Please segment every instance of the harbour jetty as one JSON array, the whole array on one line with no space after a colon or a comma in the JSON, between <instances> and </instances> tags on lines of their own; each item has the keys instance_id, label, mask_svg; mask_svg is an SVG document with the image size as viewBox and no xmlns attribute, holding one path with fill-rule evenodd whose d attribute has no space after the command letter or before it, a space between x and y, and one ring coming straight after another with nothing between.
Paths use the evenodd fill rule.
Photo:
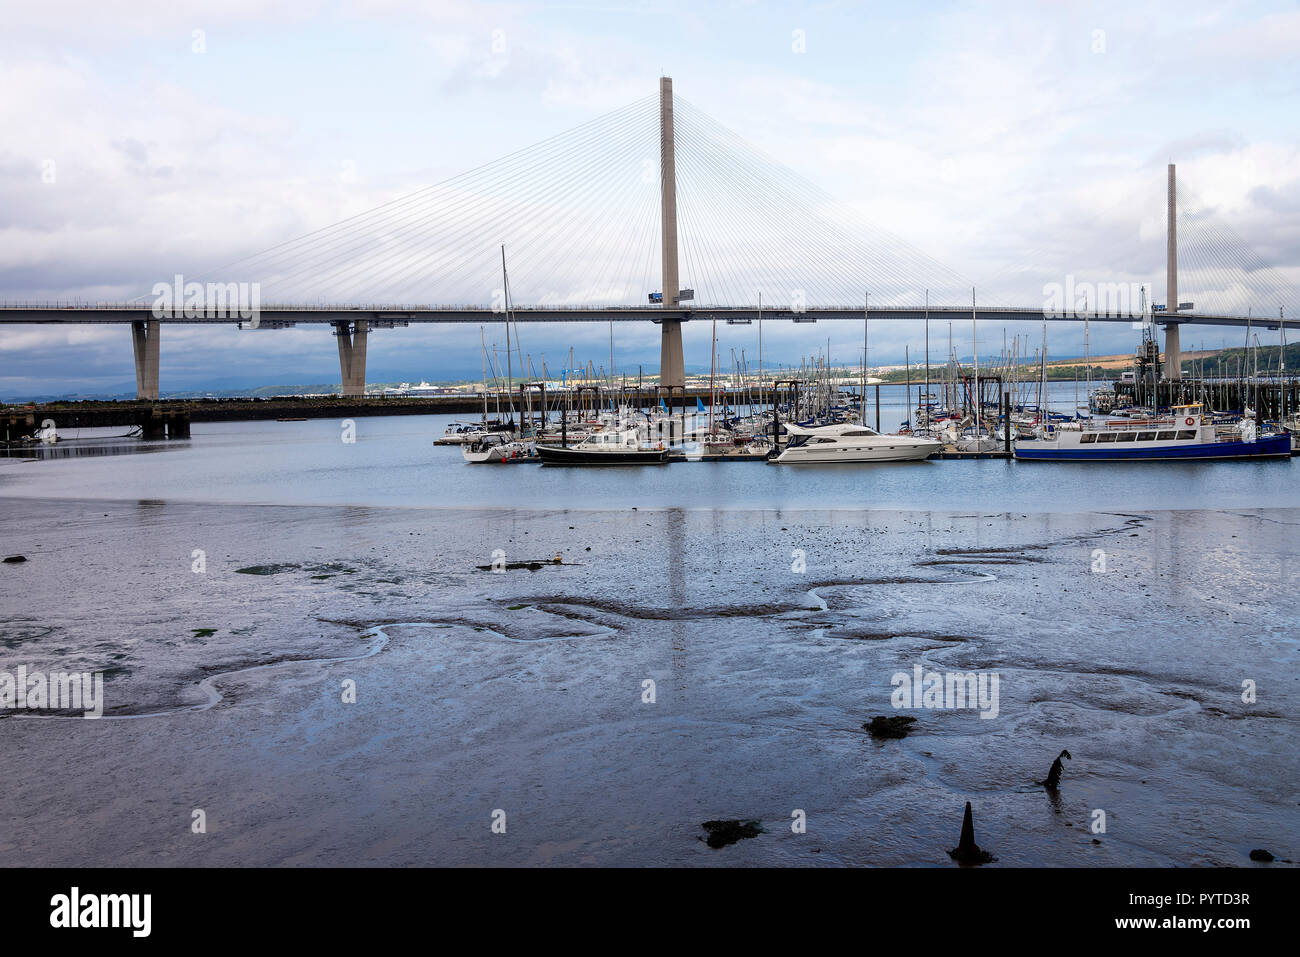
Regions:
<instances>
[{"instance_id":1,"label":"harbour jetty","mask_svg":"<svg viewBox=\"0 0 1300 957\"><path fill-rule=\"evenodd\" d=\"M370 416L464 414L480 413L485 405L482 392L431 396L370 396L347 398L340 396L286 396L267 398L210 398L145 401L86 400L2 406L0 410L0 423L11 423L13 429L26 434L46 419L53 419L59 428L115 427L141 425L144 419L183 415L191 422L242 421L294 418L350 418ZM708 388L700 389L674 390L674 408L682 403L683 395L690 408L696 408L697 401L707 407L714 404ZM714 390L713 396L719 406L748 401L737 389L735 394ZM505 406L510 396L488 392L487 401L495 408L496 403Z\"/></svg>"}]
</instances>

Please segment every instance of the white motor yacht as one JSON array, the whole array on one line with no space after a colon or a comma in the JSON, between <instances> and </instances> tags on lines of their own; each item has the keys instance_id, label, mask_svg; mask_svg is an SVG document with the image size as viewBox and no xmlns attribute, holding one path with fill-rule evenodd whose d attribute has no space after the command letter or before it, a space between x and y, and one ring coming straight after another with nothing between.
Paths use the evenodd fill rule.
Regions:
<instances>
[{"instance_id":1,"label":"white motor yacht","mask_svg":"<svg viewBox=\"0 0 1300 957\"><path fill-rule=\"evenodd\" d=\"M782 464L887 462L921 460L940 450L943 444L936 439L928 437L882 434L860 424L839 424L810 428L787 424L785 428L789 438L788 446L772 461Z\"/></svg>"}]
</instances>

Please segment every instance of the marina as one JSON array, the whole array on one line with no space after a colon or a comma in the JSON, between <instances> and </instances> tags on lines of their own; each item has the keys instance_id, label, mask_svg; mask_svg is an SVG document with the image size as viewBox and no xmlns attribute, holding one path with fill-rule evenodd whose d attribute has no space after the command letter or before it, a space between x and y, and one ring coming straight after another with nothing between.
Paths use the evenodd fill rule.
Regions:
<instances>
[{"instance_id":1,"label":"marina","mask_svg":"<svg viewBox=\"0 0 1300 957\"><path fill-rule=\"evenodd\" d=\"M0 861L16 930L242 948L374 946L374 929L427 934L435 871L458 868L438 902L468 914L508 899L518 930L555 924L548 869L614 871L642 904L601 916L593 931L677 930L660 903L694 880L711 914L756 927L753 894L727 870L767 868L763 901L801 903L813 868L824 913L881 902L910 943L917 928L1040 949L1130 929L1189 929L1240 950L1253 926L1287 932L1285 878L1300 873L1300 578L1299 135L1289 123L1300 14L1282 1L1056 9L1052 4L743 4L243 3L207 13L122 2L14 9L0 68L7 132L0 239L0 729Z\"/></svg>"}]
</instances>

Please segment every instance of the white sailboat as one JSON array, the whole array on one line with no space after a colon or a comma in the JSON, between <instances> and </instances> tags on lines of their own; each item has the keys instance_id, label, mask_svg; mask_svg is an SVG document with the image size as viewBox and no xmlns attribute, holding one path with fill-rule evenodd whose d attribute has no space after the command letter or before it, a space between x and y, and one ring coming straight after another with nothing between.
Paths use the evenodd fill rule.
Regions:
<instances>
[{"instance_id":1,"label":"white sailboat","mask_svg":"<svg viewBox=\"0 0 1300 957\"><path fill-rule=\"evenodd\" d=\"M492 463L498 464L537 460L533 443L514 439L511 433L497 432L489 432L475 435L461 446L462 456L467 463L476 464Z\"/></svg>"}]
</instances>

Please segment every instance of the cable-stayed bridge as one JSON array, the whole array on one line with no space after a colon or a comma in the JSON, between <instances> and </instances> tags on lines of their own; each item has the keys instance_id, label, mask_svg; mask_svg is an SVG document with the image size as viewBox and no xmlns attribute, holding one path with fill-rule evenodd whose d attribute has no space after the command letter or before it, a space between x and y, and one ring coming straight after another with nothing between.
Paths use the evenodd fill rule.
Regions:
<instances>
[{"instance_id":1,"label":"cable-stayed bridge","mask_svg":"<svg viewBox=\"0 0 1300 957\"><path fill-rule=\"evenodd\" d=\"M1052 293L1020 266L978 285L885 230L877 228L679 97L666 76L655 94L548 140L199 276L163 276L150 293L127 303L0 303L0 323L130 323L139 396L157 398L162 323L237 323L245 328L273 329L312 323L329 324L337 337L344 395L363 393L368 332L418 323L653 321L661 326L660 384L679 387L685 381L680 323L710 317L738 322L835 320L840 319L1157 322L1166 328L1165 372L1170 379L1180 376L1179 328L1182 324L1279 326L1286 310L1298 305L1295 288L1187 193L1176 188L1173 165L1168 168L1164 289L1130 274L1078 285L1063 269Z\"/></svg>"}]
</instances>

